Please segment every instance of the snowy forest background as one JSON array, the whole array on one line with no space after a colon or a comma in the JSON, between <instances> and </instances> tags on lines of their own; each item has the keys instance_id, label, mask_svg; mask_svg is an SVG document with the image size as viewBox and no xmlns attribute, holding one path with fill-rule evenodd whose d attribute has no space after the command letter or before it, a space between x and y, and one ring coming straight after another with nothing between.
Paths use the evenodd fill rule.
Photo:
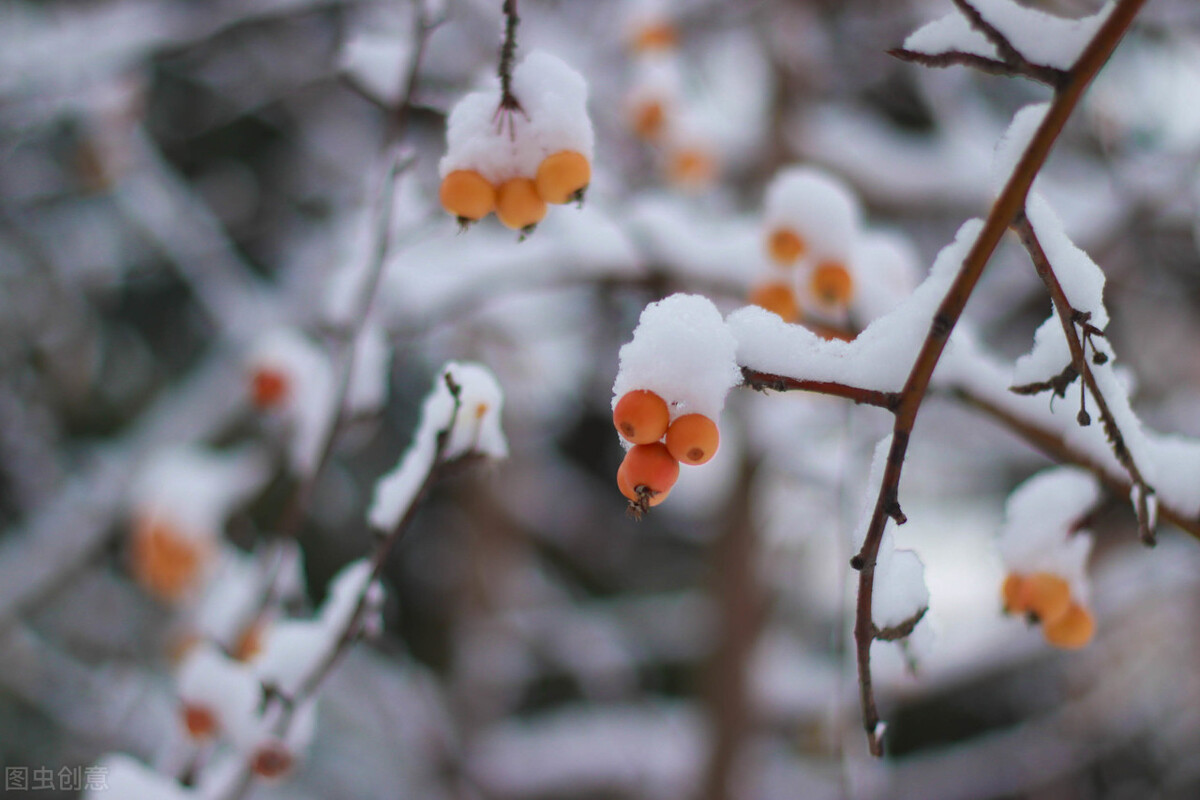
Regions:
<instances>
[{"instance_id":1,"label":"snowy forest background","mask_svg":"<svg viewBox=\"0 0 1200 800\"><path fill-rule=\"evenodd\" d=\"M997 533L1012 489L1053 462L1018 434L952 392L932 392L917 421L900 495L908 521L894 536L923 559L930 603L918 646L876 643L873 676L886 728L886 757L873 759L864 740L853 646L855 574L848 566L876 443L891 430L886 412L828 396L736 390L728 397L715 461L685 473L668 501L635 522L613 480L623 454L610 417L618 355L647 303L677 292L704 294L729 314L763 277L763 192L783 166L819 164L854 188L870 226L911 257L917 282L968 217L986 215L993 197L992 152L1021 106L1050 99L1046 86L958 66L932 70L887 55L921 25L955 10L949 0L756 0L738 3L521 0L517 56L538 48L559 56L586 79L597 148L584 208L556 207L526 241L489 219L463 232L437 205L447 111L496 70L503 21L500 0L250 0L190 3L157 0L6 1L0 11L0 766L61 769L127 753L192 797L231 797L199 780L221 754L188 743L175 676L184 645L229 608L196 596L165 598L133 579L131 534L146 496L169 497L218 527L241 588L294 569L303 579L272 597L271 620L317 618L334 575L378 546L367 518L376 484L412 442L424 399L448 360L483 363L501 386L508 458L441 474L382 567L381 626L347 651L321 684L312 738L284 779L248 781L245 796L267 798L1185 798L1200 794L1200 548L1192 536L1163 523L1155 549L1142 546L1128 498L1108 495L1086 517L1095 542L1088 566L1096 639L1081 651L1054 650L1022 619L1002 615ZM1132 407L1149 430L1200 438L1200 6L1189 0L1150 0L1061 135L1038 182L1073 240L1104 269L1109 339L1130 379ZM644 74L629 38L646 8L661 9L674 26L682 96L693 113L686 143L709 159L704 170L682 170L671 148L639 139L630 106ZM1028 351L1051 303L1019 240L1008 235L992 259L963 317L989 354L1010 364ZM308 397L288 414L254 407L250 365L280 327L302 337L332 376L356 353L372 374L350 387L340 414ZM365 315L348 290L384 246L383 272ZM1093 0L1047 0L1034 6L1070 18L1097 12ZM40 796L78 796L62 784Z\"/></svg>"}]
</instances>

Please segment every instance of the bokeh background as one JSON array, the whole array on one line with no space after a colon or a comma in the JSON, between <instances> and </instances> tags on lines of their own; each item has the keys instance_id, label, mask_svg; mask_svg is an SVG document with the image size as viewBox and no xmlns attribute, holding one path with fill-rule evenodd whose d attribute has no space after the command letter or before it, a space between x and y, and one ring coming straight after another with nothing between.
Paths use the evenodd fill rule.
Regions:
<instances>
[{"instance_id":1,"label":"bokeh background","mask_svg":"<svg viewBox=\"0 0 1200 800\"><path fill-rule=\"evenodd\" d=\"M629 519L613 478L622 454L609 418L617 355L646 303L675 291L703 292L728 312L763 271L759 243L763 187L782 165L825 165L858 191L871 224L908 239L921 274L966 217L987 213L991 151L1017 108L1049 97L1046 87L960 69L926 70L886 55L922 23L953 10L950 2L838 0L667 3L696 147L716 168L711 181L678 175L671 151L637 138L627 101L642 73L628 41L638 2L521 0L519 46L555 52L587 78L598 149L585 209L558 209L525 243L490 220L460 235L436 202L447 110L494 71L502 22L499 0L445 0L424 10L441 21L426 39L402 144L414 160L397 188L392 247L376 303L391 345L385 405L342 425L297 533L308 591L295 613L319 604L335 571L373 548L364 515L375 482L405 451L431 380L447 358L484 362L503 385L510 459L439 482L387 565L384 633L357 646L322 690L317 733L306 761L286 783L255 785L253 798L1190 798L1200 794L1200 545L1169 529L1153 551L1138 545L1127 500L1115 497L1091 515L1097 641L1079 653L1060 653L1000 608L1001 565L993 543L1008 492L1048 462L1015 435L949 398L931 398L920 417L902 491L908 521L897 537L926 561L933 636L913 668L894 645L878 648L876 677L890 744L885 760L867 756L849 640L853 594L847 537L861 504L872 447L889 426L885 413L826 398L734 392L722 419L722 452L641 522ZM270 479L225 519L225 538L249 556L270 548L298 483L287 459L289 428L249 403L244 360L265 329L288 323L334 353L340 336L326 314L332 284L363 261L404 74L414 54L416 5L402 0L4 0L0 23L0 765L82 766L116 750L161 765L163 742L179 735L171 660L184 612L146 592L129 577L130 481L156 452L183 444L261 448L273 463ZM1074 238L1106 271L1111 340L1136 384L1135 407L1152 429L1200 437L1200 6L1189 0L1152 0L1065 132L1040 180ZM1005 359L1024 354L1051 304L1016 240L1002 244L966 312L984 344ZM1070 17L1095 12L1098 2L1066 0L1033 4Z\"/></svg>"}]
</instances>

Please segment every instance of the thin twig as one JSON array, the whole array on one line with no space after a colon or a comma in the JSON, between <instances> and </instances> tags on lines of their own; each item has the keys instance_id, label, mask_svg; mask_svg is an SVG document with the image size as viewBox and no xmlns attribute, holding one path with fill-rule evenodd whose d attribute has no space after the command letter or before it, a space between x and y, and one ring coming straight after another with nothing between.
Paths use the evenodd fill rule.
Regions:
<instances>
[{"instance_id":1,"label":"thin twig","mask_svg":"<svg viewBox=\"0 0 1200 800\"><path fill-rule=\"evenodd\" d=\"M1026 62L1016 65L972 53L954 50L933 54L901 48L888 50L888 54L903 61L910 62L933 68L942 68L959 65L968 66L985 73L1010 77L1025 77L1056 88L1061 83L1063 72L1058 69L1036 65Z\"/></svg>"},{"instance_id":2,"label":"thin twig","mask_svg":"<svg viewBox=\"0 0 1200 800\"><path fill-rule=\"evenodd\" d=\"M1074 447L1068 442L1061 432L1040 426L1029 420L1021 417L985 396L964 386L954 386L949 389L950 396L972 409L981 412L1022 438L1055 462L1076 465L1093 473L1116 497L1128 497L1133 486L1126 480L1107 469L1089 454ZM1200 519L1174 508L1166 503L1160 503L1158 513L1163 520L1177 527L1195 538L1200 539Z\"/></svg>"},{"instance_id":3,"label":"thin twig","mask_svg":"<svg viewBox=\"0 0 1200 800\"><path fill-rule=\"evenodd\" d=\"M879 716L871 679L870 650L875 637L872 602L876 561L887 518L904 519L898 500L899 485L910 436L933 373L955 325L1001 237L1023 209L1030 188L1058 136L1086 88L1113 51L1145 0L1121 0L1093 37L1059 89L1044 118L992 208L981 231L964 260L963 265L939 307L903 389L894 424L891 445L880 489L864 542L854 562L860 569L855 634L863 722L871 754L881 757L883 750Z\"/></svg>"},{"instance_id":4,"label":"thin twig","mask_svg":"<svg viewBox=\"0 0 1200 800\"><path fill-rule=\"evenodd\" d=\"M515 137L515 126L511 115L516 112L526 113L512 90L512 74L517 44L516 33L520 20L518 15L517 0L504 0L502 8L505 20L504 37L501 45L497 72L501 85L501 97L496 112L496 118L501 128L507 120L511 137Z\"/></svg>"},{"instance_id":5,"label":"thin twig","mask_svg":"<svg viewBox=\"0 0 1200 800\"><path fill-rule=\"evenodd\" d=\"M1148 500L1155 490L1149 486L1125 443L1124 437L1103 393L1097 383L1084 350L1084 345L1076 326L1082 315L1072 307L1031 223L1026 215L1021 213L1013 225L1033 261L1037 272L1047 287L1063 329L1070 352L1073 368L1084 379L1081 391L1092 395L1114 455L1128 474L1132 485L1136 490L1136 508L1139 534L1145 545L1154 546L1155 537ZM1086 415L1079 421L1085 425ZM1090 332L1085 327L1085 337Z\"/></svg>"},{"instance_id":6,"label":"thin twig","mask_svg":"<svg viewBox=\"0 0 1200 800\"><path fill-rule=\"evenodd\" d=\"M898 406L900 399L899 393L866 389L835 382L808 380L758 371L745 366L741 368L745 387L759 391L774 390L779 392L798 390L850 399L856 403L875 406L894 412Z\"/></svg>"},{"instance_id":7,"label":"thin twig","mask_svg":"<svg viewBox=\"0 0 1200 800\"><path fill-rule=\"evenodd\" d=\"M1013 45L1007 37L986 19L978 9L967 0L952 0L961 13L976 30L983 34L996 49L1004 63L1010 66L1014 72L1047 84L1055 88L1061 87L1068 77L1068 72L1060 69L1033 63Z\"/></svg>"}]
</instances>

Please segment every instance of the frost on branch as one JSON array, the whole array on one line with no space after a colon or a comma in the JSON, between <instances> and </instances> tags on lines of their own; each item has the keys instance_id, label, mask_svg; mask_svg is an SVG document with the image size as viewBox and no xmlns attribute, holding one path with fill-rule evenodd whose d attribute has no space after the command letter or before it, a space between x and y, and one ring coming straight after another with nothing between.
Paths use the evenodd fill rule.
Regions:
<instances>
[{"instance_id":1,"label":"frost on branch","mask_svg":"<svg viewBox=\"0 0 1200 800\"><path fill-rule=\"evenodd\" d=\"M503 396L497 380L488 369L478 364L451 362L440 372L424 402L419 423L412 443L396 467L378 482L367 518L377 530L388 531L394 528L418 496L430 472L439 464L470 454L477 454L496 459L507 458L508 445L500 424Z\"/></svg>"},{"instance_id":2,"label":"frost on branch","mask_svg":"<svg viewBox=\"0 0 1200 800\"><path fill-rule=\"evenodd\" d=\"M1111 1L1095 14L1081 19L1070 19L1052 15L1010 0L967 0L964 4L969 6L994 33L990 35L984 31L976 20L971 20L962 8L922 27L908 37L904 43L904 50L933 57L956 53L970 54L994 62L1005 62L1009 58L997 46L992 36L1003 38L1028 64L1062 70L1069 70L1115 6Z\"/></svg>"}]
</instances>

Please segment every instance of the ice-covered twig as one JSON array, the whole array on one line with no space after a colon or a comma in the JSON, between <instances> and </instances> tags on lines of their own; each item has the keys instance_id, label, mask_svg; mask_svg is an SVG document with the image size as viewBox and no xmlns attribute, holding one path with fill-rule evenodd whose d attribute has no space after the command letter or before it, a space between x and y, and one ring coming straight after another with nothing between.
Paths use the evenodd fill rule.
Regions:
<instances>
[{"instance_id":1,"label":"ice-covered twig","mask_svg":"<svg viewBox=\"0 0 1200 800\"><path fill-rule=\"evenodd\" d=\"M900 480L910 436L933 374L953 330L986 265L1006 230L1023 210L1029 190L1056 139L1090 83L1117 45L1146 0L1119 1L1088 43L1060 86L1042 121L989 212L988 217L963 262L962 267L931 320L930 328L901 392L886 466L863 546L852 562L860 571L856 610L855 639L863 722L872 755L882 756L884 744L878 734L880 719L871 679L870 651L877 632L873 621L872 608L876 561L888 518L904 519L898 500Z\"/></svg>"},{"instance_id":2,"label":"ice-covered twig","mask_svg":"<svg viewBox=\"0 0 1200 800\"><path fill-rule=\"evenodd\" d=\"M1147 482L1125 443L1125 438L1104 394L1097 383L1085 352L1086 345L1092 336L1104 335L1086 322L1088 315L1073 308L1038 237L1034 227L1023 212L1013 224L1033 262L1037 272L1049 291L1070 351L1073 371L1082 377L1084 387L1081 391L1081 397L1092 396L1114 455L1128 473L1132 486L1137 490L1135 503L1139 535L1144 543L1151 547L1155 544L1155 534L1150 505L1154 490ZM1085 425L1090 419L1081 407L1079 422ZM1096 352L1095 358L1108 358L1103 352ZM1084 329L1082 340L1076 325Z\"/></svg>"}]
</instances>

